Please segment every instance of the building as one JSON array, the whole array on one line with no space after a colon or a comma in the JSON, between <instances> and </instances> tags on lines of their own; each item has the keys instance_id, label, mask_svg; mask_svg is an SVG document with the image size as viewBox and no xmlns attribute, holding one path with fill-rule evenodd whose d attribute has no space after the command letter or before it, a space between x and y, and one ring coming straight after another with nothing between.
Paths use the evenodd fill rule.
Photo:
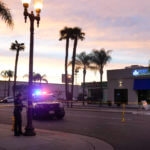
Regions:
<instances>
[{"instance_id":1,"label":"building","mask_svg":"<svg viewBox=\"0 0 150 150\"><path fill-rule=\"evenodd\" d=\"M150 72L148 67L136 66L130 66L132 67L127 67L124 69L113 70L109 70L107 71L108 87L108 100L117 103L124 103L133 105L138 104L143 100L145 100L148 102L150 102Z\"/></svg>"},{"instance_id":2,"label":"building","mask_svg":"<svg viewBox=\"0 0 150 150\"><path fill-rule=\"evenodd\" d=\"M97 101L101 99L101 88L100 84L102 83L98 82L90 82L88 83L89 82L85 83L86 90L87 92L87 96L89 100ZM103 82L102 84L103 90L103 102L106 102L107 100L107 94L108 96L107 91L107 82Z\"/></svg>"},{"instance_id":3,"label":"building","mask_svg":"<svg viewBox=\"0 0 150 150\"><path fill-rule=\"evenodd\" d=\"M33 85L38 88L39 87L49 93L51 93L55 95L58 99L65 99L65 84L61 84L45 83L41 83L41 84L37 82L35 83L34 81ZM7 96L8 94L8 81L0 81L0 98L3 98ZM27 90L27 88L28 82L17 82L16 91L20 91L25 94L26 94ZM74 93L73 97L78 97L79 93L81 93L81 90L82 92L81 86L78 85L74 85ZM10 84L9 96L13 96L13 83L15 82L11 81ZM71 92L71 85L69 85L69 88Z\"/></svg>"}]
</instances>

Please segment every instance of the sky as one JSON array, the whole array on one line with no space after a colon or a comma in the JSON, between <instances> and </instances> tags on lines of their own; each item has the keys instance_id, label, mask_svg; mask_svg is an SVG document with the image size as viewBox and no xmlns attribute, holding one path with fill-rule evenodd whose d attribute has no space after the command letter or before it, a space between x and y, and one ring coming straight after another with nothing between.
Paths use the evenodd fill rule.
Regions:
<instances>
[{"instance_id":1,"label":"sky","mask_svg":"<svg viewBox=\"0 0 150 150\"><path fill-rule=\"evenodd\" d=\"M40 28L37 28L35 21L34 48L34 72L42 74L46 74L49 83L61 83L61 76L64 72L65 48L65 41L59 41L60 36L59 31L65 27L80 27L85 34L85 40L78 42L77 52L78 54L84 51L88 54L94 49L100 50L102 47L106 50L112 50L111 54L112 60L104 67L104 80L107 80L106 70L118 69L133 65L140 65L147 66L150 58L150 4L150 0L128 0L124 1L116 0L108 0L110 1L102 0L77 0L79 1L71 0L43 0L43 8L41 12ZM25 51L20 53L18 68L18 80L28 80L22 77L29 72L29 53L30 29L29 19L25 24L23 13L23 8L21 0L3 0L3 1L11 11L14 21L14 25L13 29L9 28L0 17L0 71L9 69L14 71L15 56L15 52L10 50L10 44L16 40L20 43L25 43ZM99 72L87 71L86 82L100 81ZM77 76L77 81L75 78L75 83L79 83L82 82L82 69ZM72 55L73 42L71 42L69 52L69 61ZM28 10L33 10L33 1ZM71 67L69 71L71 74Z\"/></svg>"}]
</instances>

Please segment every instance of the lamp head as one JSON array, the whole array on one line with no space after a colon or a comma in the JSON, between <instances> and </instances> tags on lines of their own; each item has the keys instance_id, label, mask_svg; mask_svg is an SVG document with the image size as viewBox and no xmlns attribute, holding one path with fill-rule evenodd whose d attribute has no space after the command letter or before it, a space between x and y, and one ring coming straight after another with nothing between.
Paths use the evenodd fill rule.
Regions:
<instances>
[{"instance_id":1,"label":"lamp head","mask_svg":"<svg viewBox=\"0 0 150 150\"><path fill-rule=\"evenodd\" d=\"M24 8L28 8L31 1L32 0L22 0L22 1Z\"/></svg>"},{"instance_id":2,"label":"lamp head","mask_svg":"<svg viewBox=\"0 0 150 150\"><path fill-rule=\"evenodd\" d=\"M34 8L37 14L38 17L40 13L43 6L42 0L35 0L34 4Z\"/></svg>"}]
</instances>

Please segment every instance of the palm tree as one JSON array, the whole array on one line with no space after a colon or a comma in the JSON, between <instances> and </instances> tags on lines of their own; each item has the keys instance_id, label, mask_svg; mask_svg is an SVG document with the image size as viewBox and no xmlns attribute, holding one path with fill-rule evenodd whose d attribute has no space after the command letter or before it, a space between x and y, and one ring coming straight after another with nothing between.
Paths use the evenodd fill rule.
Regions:
<instances>
[{"instance_id":1,"label":"palm tree","mask_svg":"<svg viewBox=\"0 0 150 150\"><path fill-rule=\"evenodd\" d=\"M8 77L6 73L6 70L2 70L4 71L1 71L1 75L4 79L5 80L4 87L4 97L6 97L6 89L7 91L6 86L7 81L6 80Z\"/></svg>"},{"instance_id":2,"label":"palm tree","mask_svg":"<svg viewBox=\"0 0 150 150\"><path fill-rule=\"evenodd\" d=\"M47 81L46 76L45 74L43 75L42 75L39 73L37 73L33 72L33 82L40 81L40 85L43 80L44 82L48 83L48 79ZM30 77L28 76L30 75L26 74L22 77Z\"/></svg>"},{"instance_id":3,"label":"palm tree","mask_svg":"<svg viewBox=\"0 0 150 150\"><path fill-rule=\"evenodd\" d=\"M61 30L60 33L60 39L58 40L66 40L66 47L65 62L65 90L66 100L68 100L68 95L69 91L68 86L68 67L67 69L68 63L68 58L69 44L69 39L71 38L72 34L72 28L64 27L65 28Z\"/></svg>"},{"instance_id":4,"label":"palm tree","mask_svg":"<svg viewBox=\"0 0 150 150\"><path fill-rule=\"evenodd\" d=\"M75 27L74 29L73 27L71 39L74 40L73 52L72 59L72 79L71 94L71 101L73 97L74 83L74 78L75 66L76 52L77 48L78 40L84 40L85 33L82 32L81 28L77 27Z\"/></svg>"},{"instance_id":5,"label":"palm tree","mask_svg":"<svg viewBox=\"0 0 150 150\"><path fill-rule=\"evenodd\" d=\"M17 69L19 54L19 52L24 50L25 48L24 43L18 43L17 39L15 42L11 44L10 50L15 51L16 51L15 67L14 72L14 80L13 93L14 98L15 97L16 85L17 73Z\"/></svg>"},{"instance_id":6,"label":"palm tree","mask_svg":"<svg viewBox=\"0 0 150 150\"><path fill-rule=\"evenodd\" d=\"M75 65L75 69L74 78L76 79L75 83L77 84L77 76L79 72L79 70L82 68L79 66Z\"/></svg>"},{"instance_id":7,"label":"palm tree","mask_svg":"<svg viewBox=\"0 0 150 150\"><path fill-rule=\"evenodd\" d=\"M0 16L2 19L3 20L4 20L7 25L11 27L13 27L14 24L13 23L12 15L11 15L10 11L2 1L0 1ZM2 71L1 74L4 78L7 78L8 77L6 72L8 71ZM6 90L6 81L5 84L4 96L6 96L6 92L5 94ZM9 90L8 93L9 95Z\"/></svg>"},{"instance_id":8,"label":"palm tree","mask_svg":"<svg viewBox=\"0 0 150 150\"><path fill-rule=\"evenodd\" d=\"M80 52L82 53L78 54L77 53L76 60L75 64L81 68L78 69L83 69L83 105L85 105L84 101L86 100L84 98L85 94L85 81L86 77L85 79L86 75L87 69L96 69L94 67L90 66L91 59L89 58L91 58L90 55L87 55L86 52Z\"/></svg>"},{"instance_id":9,"label":"palm tree","mask_svg":"<svg viewBox=\"0 0 150 150\"><path fill-rule=\"evenodd\" d=\"M95 63L95 66L99 72L100 74L100 86L101 92L100 103L100 105L103 99L103 88L102 84L103 76L103 71L104 67L111 59L111 58L110 54L111 50L106 51L105 49L101 49L99 50L95 49L91 54L91 61L94 65Z\"/></svg>"},{"instance_id":10,"label":"palm tree","mask_svg":"<svg viewBox=\"0 0 150 150\"><path fill-rule=\"evenodd\" d=\"M10 83L11 79L14 75L14 72L10 70L6 70L4 73L6 77L7 79L8 77L8 89L7 93L8 91L7 96L11 95L10 94Z\"/></svg>"},{"instance_id":11,"label":"palm tree","mask_svg":"<svg viewBox=\"0 0 150 150\"><path fill-rule=\"evenodd\" d=\"M44 75L46 74L42 75L38 73L33 73L33 81L36 81L34 82L39 81L41 85L42 80L43 82L44 80L47 84L48 82L47 78L46 80L46 75Z\"/></svg>"},{"instance_id":12,"label":"palm tree","mask_svg":"<svg viewBox=\"0 0 150 150\"><path fill-rule=\"evenodd\" d=\"M13 22L12 17L10 11L2 1L0 1L0 15L2 19L3 20L4 20L6 24L12 27L13 26Z\"/></svg>"},{"instance_id":13,"label":"palm tree","mask_svg":"<svg viewBox=\"0 0 150 150\"><path fill-rule=\"evenodd\" d=\"M82 96L83 101L83 105L85 105L84 101L85 103L84 95L85 97L85 82L87 69L96 70L97 68L91 65L91 56L86 54L86 52L82 52L79 54L77 54L75 63L75 67L76 69L74 70L78 69L76 70L83 69L83 87L82 85L83 89L83 93L82 95L83 97ZM70 62L69 65L73 63L71 62Z\"/></svg>"}]
</instances>

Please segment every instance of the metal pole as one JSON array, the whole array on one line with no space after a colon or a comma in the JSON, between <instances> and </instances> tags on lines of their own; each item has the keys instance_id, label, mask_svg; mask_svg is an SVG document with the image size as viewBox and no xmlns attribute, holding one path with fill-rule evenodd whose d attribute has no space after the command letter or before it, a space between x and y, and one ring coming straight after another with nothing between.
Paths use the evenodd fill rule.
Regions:
<instances>
[{"instance_id":1,"label":"metal pole","mask_svg":"<svg viewBox=\"0 0 150 150\"><path fill-rule=\"evenodd\" d=\"M122 122L125 122L125 103L123 103L123 115Z\"/></svg>"},{"instance_id":2,"label":"metal pole","mask_svg":"<svg viewBox=\"0 0 150 150\"><path fill-rule=\"evenodd\" d=\"M29 14L30 22L30 48L29 63L29 82L28 87L29 85L28 94L28 103L27 118L27 125L25 129L25 135L30 136L35 136L36 134L34 130L34 128L32 124L32 105L33 107L32 100L32 87L33 71L33 50L34 46L33 48L34 44L34 15L32 11L30 16Z\"/></svg>"}]
</instances>

